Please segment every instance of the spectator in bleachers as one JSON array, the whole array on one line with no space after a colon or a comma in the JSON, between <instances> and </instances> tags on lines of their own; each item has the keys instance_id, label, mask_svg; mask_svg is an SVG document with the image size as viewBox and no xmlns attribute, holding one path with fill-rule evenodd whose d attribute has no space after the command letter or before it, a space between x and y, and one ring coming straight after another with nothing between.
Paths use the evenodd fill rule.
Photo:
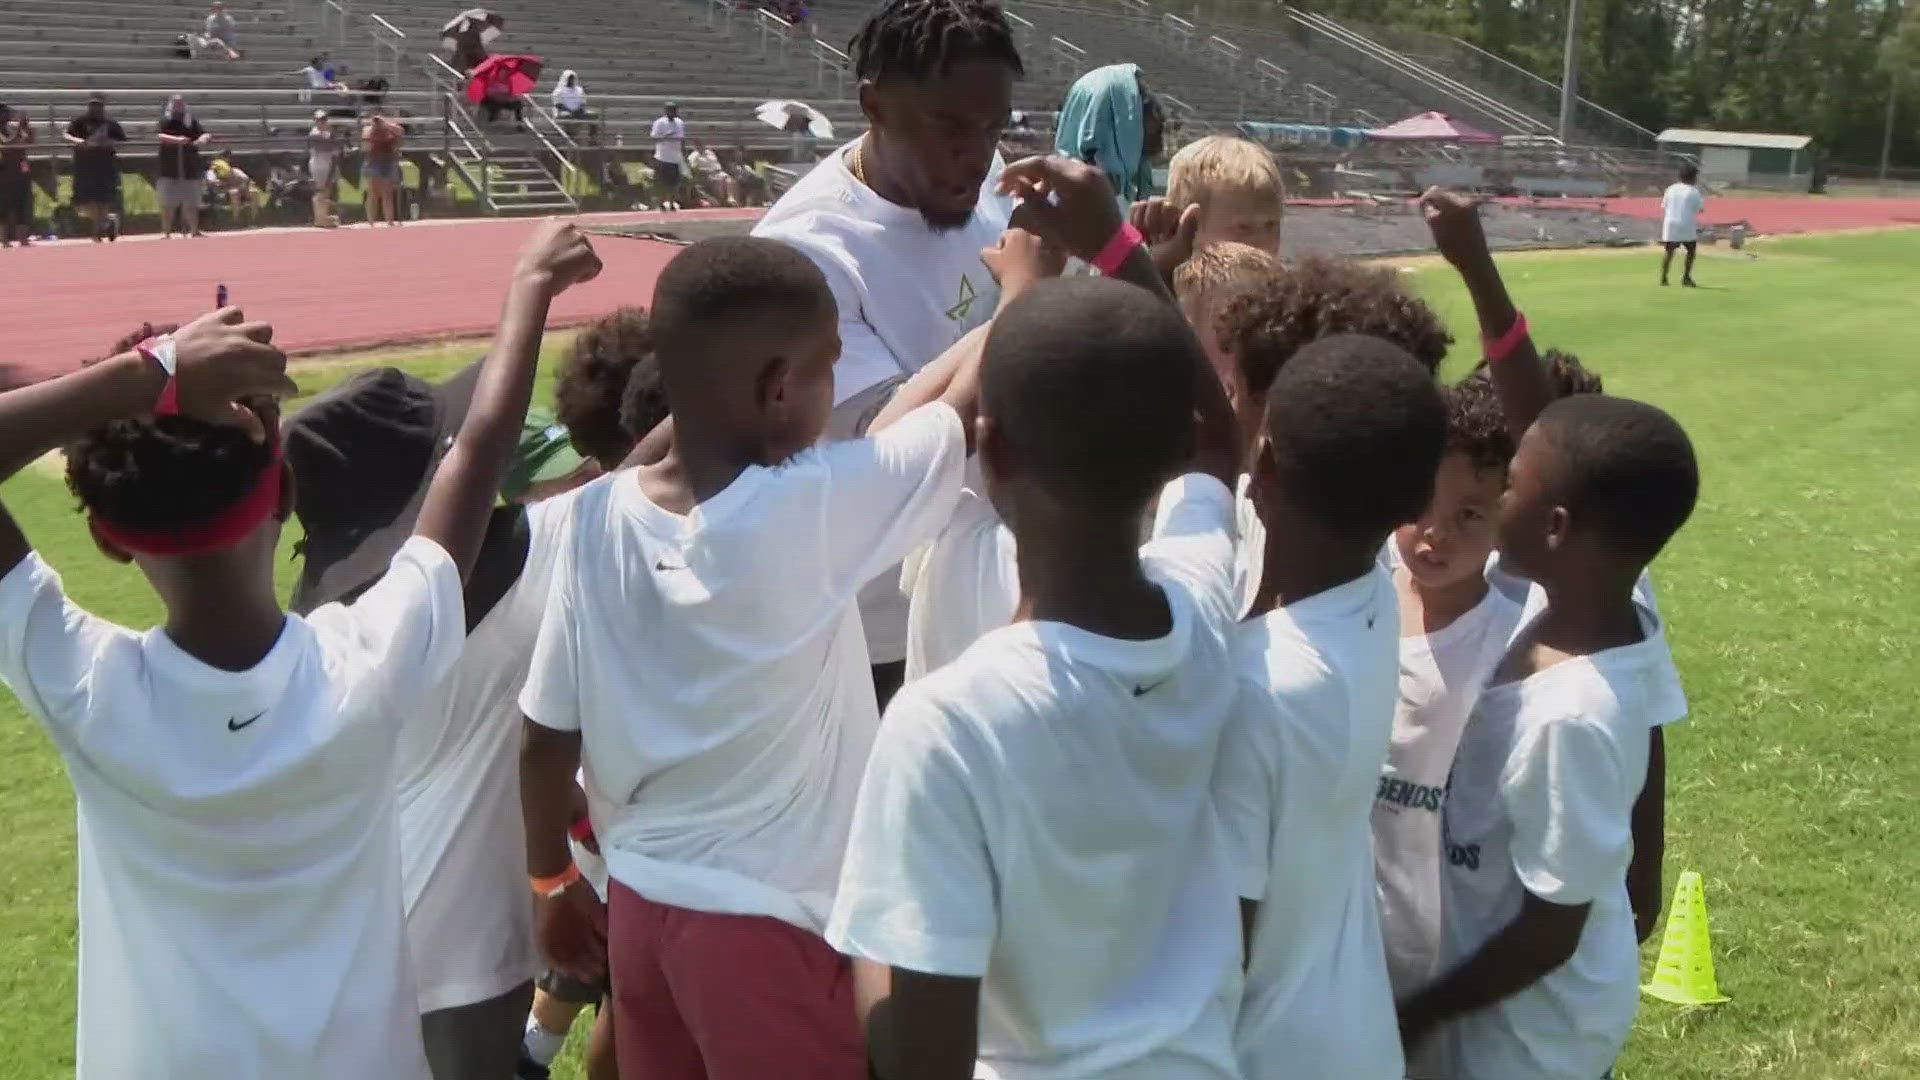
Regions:
<instances>
[{"instance_id":1,"label":"spectator in bleachers","mask_svg":"<svg viewBox=\"0 0 1920 1080\"><path fill-rule=\"evenodd\" d=\"M727 154L724 160L724 166L740 206L763 206L769 201L770 189L765 179L754 167L743 145L736 145Z\"/></svg>"},{"instance_id":2,"label":"spectator in bleachers","mask_svg":"<svg viewBox=\"0 0 1920 1080\"><path fill-rule=\"evenodd\" d=\"M158 167L155 186L159 201L163 238L171 238L175 218L180 219L182 233L194 237L200 236L199 214L204 188L200 150L211 138L188 107L183 95L172 95L158 125Z\"/></svg>"},{"instance_id":3,"label":"spectator in bleachers","mask_svg":"<svg viewBox=\"0 0 1920 1080\"><path fill-rule=\"evenodd\" d=\"M524 129L524 100L513 91L510 72L503 66L495 65L486 83L480 104L485 120L489 123L495 122L503 112L512 112L516 131Z\"/></svg>"},{"instance_id":4,"label":"spectator in bleachers","mask_svg":"<svg viewBox=\"0 0 1920 1080\"><path fill-rule=\"evenodd\" d=\"M217 51L231 61L241 60L243 54L237 45L237 30L235 21L221 0L214 0L204 23L203 32L198 42L203 53Z\"/></svg>"},{"instance_id":5,"label":"spectator in bleachers","mask_svg":"<svg viewBox=\"0 0 1920 1080\"><path fill-rule=\"evenodd\" d=\"M692 151L688 157L688 166L697 191L717 205L731 206L736 205L732 178L722 166L717 154L700 141L696 140Z\"/></svg>"},{"instance_id":6,"label":"spectator in bleachers","mask_svg":"<svg viewBox=\"0 0 1920 1080\"><path fill-rule=\"evenodd\" d=\"M367 212L369 225L378 224L383 215L390 226L400 225L397 209L397 198L401 177L401 146L405 133L403 126L375 110L362 129L361 139L365 154L363 172L367 187Z\"/></svg>"},{"instance_id":7,"label":"spectator in bleachers","mask_svg":"<svg viewBox=\"0 0 1920 1080\"><path fill-rule=\"evenodd\" d=\"M308 171L312 186L312 202L315 225L322 228L334 228L339 224L334 212L333 190L338 176L338 166L342 148L341 141L325 110L316 110L313 115L313 126L307 136Z\"/></svg>"},{"instance_id":8,"label":"spectator in bleachers","mask_svg":"<svg viewBox=\"0 0 1920 1080\"><path fill-rule=\"evenodd\" d=\"M556 116L562 119L587 119L590 115L586 105L586 96L575 71L569 68L563 72L551 95L551 103Z\"/></svg>"},{"instance_id":9,"label":"spectator in bleachers","mask_svg":"<svg viewBox=\"0 0 1920 1080\"><path fill-rule=\"evenodd\" d=\"M93 240L117 240L120 224L118 209L120 194L120 177L117 159L117 144L127 140L126 132L117 121L107 116L104 96L95 92L89 99L86 112L72 120L66 128L65 137L73 149L73 172L72 203L74 208L93 225Z\"/></svg>"},{"instance_id":10,"label":"spectator in bleachers","mask_svg":"<svg viewBox=\"0 0 1920 1080\"><path fill-rule=\"evenodd\" d=\"M295 73L304 78L305 86L301 95L301 103L311 103L316 92L342 92L346 89L334 79L332 66L327 60L324 53L310 59L309 64Z\"/></svg>"},{"instance_id":11,"label":"spectator in bleachers","mask_svg":"<svg viewBox=\"0 0 1920 1080\"><path fill-rule=\"evenodd\" d=\"M256 206L252 178L232 162L229 154L223 151L210 165L205 177L216 199L226 202L232 211L236 224L244 224L250 221Z\"/></svg>"},{"instance_id":12,"label":"spectator in bleachers","mask_svg":"<svg viewBox=\"0 0 1920 1080\"><path fill-rule=\"evenodd\" d=\"M29 246L31 235L33 198L28 151L24 148L35 142L32 125L25 115L16 113L8 105L0 104L0 247L10 247L16 236L22 246Z\"/></svg>"}]
</instances>

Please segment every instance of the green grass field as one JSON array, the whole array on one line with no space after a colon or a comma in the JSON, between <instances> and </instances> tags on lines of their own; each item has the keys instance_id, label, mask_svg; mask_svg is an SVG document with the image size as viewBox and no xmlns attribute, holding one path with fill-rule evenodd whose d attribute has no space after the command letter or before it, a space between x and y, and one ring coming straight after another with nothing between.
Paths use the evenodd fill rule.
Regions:
<instances>
[{"instance_id":1,"label":"green grass field","mask_svg":"<svg viewBox=\"0 0 1920 1080\"><path fill-rule=\"evenodd\" d=\"M1646 999L1620 1071L1631 1080L1920 1076L1920 860L1908 829L1920 828L1920 736L1910 693L1920 678L1911 650L1920 625L1900 583L1920 581L1920 438L1920 390L1910 372L1920 333L1911 316L1920 231L1779 240L1754 246L1755 258L1711 249L1702 258L1700 292L1656 287L1656 256L1645 251L1511 257L1503 265L1542 342L1578 352L1614 392L1654 401L1677 415L1696 439L1705 481L1697 516L1655 569L1693 716L1669 734L1668 887L1683 868L1704 874L1721 985L1731 1004L1689 1011ZM56 756L9 696L0 695L0 993L0 1039L11 1061L0 1073L21 1080L71 1075L75 939L72 799ZM33 468L4 486L5 500L86 607L132 625L150 625L158 607L137 575L96 558L55 467ZM1474 327L1463 296L1443 266L1412 266L1408 278L1441 309L1470 353ZM449 373L476 350L450 346L388 357L426 373ZM299 375L309 392L351 370L348 364L315 364Z\"/></svg>"}]
</instances>

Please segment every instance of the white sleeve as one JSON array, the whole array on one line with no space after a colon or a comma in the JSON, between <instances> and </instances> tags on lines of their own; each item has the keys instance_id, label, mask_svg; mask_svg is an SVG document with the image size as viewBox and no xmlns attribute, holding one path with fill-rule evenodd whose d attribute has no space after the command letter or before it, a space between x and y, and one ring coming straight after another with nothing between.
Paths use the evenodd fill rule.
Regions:
<instances>
[{"instance_id":1,"label":"white sleeve","mask_svg":"<svg viewBox=\"0 0 1920 1080\"><path fill-rule=\"evenodd\" d=\"M1599 724L1575 717L1536 724L1523 732L1510 753L1501 777L1500 798L1513 829L1511 852L1513 866L1525 889L1545 901L1565 905L1586 904L1607 890L1619 886L1630 857L1632 807L1645 776L1644 750L1637 775L1632 775L1615 735ZM1643 728L1635 734L1644 741L1650 737Z\"/></svg>"},{"instance_id":2,"label":"white sleeve","mask_svg":"<svg viewBox=\"0 0 1920 1080\"><path fill-rule=\"evenodd\" d=\"M51 728L64 728L83 720L89 703L92 666L100 652L113 638L128 632L79 608L65 597L59 575L36 553L29 553L0 582L0 680L14 692L28 713Z\"/></svg>"},{"instance_id":3,"label":"white sleeve","mask_svg":"<svg viewBox=\"0 0 1920 1080\"><path fill-rule=\"evenodd\" d=\"M1237 530L1235 494L1215 477L1193 472L1168 483L1159 497L1152 538L1142 550L1142 555L1189 587L1204 610L1219 626L1231 623L1238 617L1235 534Z\"/></svg>"},{"instance_id":4,"label":"white sleeve","mask_svg":"<svg viewBox=\"0 0 1920 1080\"><path fill-rule=\"evenodd\" d=\"M967 454L964 430L957 412L938 401L919 407L874 436L829 444L817 450L828 472L826 518L833 581L857 588L898 563L914 548L937 533L951 517L960 493Z\"/></svg>"},{"instance_id":5,"label":"white sleeve","mask_svg":"<svg viewBox=\"0 0 1920 1080\"><path fill-rule=\"evenodd\" d=\"M833 910L826 930L827 941L841 953L918 972L963 977L984 976L996 936L998 892L980 803L966 781L974 773L955 746L951 721L927 696L910 686L894 701L881 728L861 786Z\"/></svg>"},{"instance_id":6,"label":"white sleeve","mask_svg":"<svg viewBox=\"0 0 1920 1080\"><path fill-rule=\"evenodd\" d=\"M1276 748L1273 744L1274 724L1267 695L1243 681L1222 739L1212 786L1213 800L1227 846L1232 879L1241 898L1263 901L1269 888L1272 859L1273 827L1279 799Z\"/></svg>"},{"instance_id":7,"label":"white sleeve","mask_svg":"<svg viewBox=\"0 0 1920 1080\"><path fill-rule=\"evenodd\" d=\"M1019 603L1018 569L1004 540L1001 520L986 497L964 488L954 513L940 534L910 555L902 565L901 590L910 599L905 677L912 681L953 661L981 636L1008 623Z\"/></svg>"},{"instance_id":8,"label":"white sleeve","mask_svg":"<svg viewBox=\"0 0 1920 1080\"><path fill-rule=\"evenodd\" d=\"M556 564L532 654L527 679L518 699L522 715L546 728L562 731L580 731L577 612L573 600L570 531L560 540L567 545Z\"/></svg>"},{"instance_id":9,"label":"white sleeve","mask_svg":"<svg viewBox=\"0 0 1920 1080\"><path fill-rule=\"evenodd\" d=\"M328 669L342 690L341 715L350 719L383 718L407 711L420 696L440 683L457 663L466 634L463 588L458 569L451 556L434 541L414 535L397 552L384 575L352 604L325 604L305 618L315 633Z\"/></svg>"}]
</instances>

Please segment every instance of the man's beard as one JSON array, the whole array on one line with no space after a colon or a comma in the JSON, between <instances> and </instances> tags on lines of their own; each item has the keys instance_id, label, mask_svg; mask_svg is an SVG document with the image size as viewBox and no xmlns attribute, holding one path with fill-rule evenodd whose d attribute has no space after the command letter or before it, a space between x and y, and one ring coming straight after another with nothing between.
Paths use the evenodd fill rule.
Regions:
<instances>
[{"instance_id":1,"label":"man's beard","mask_svg":"<svg viewBox=\"0 0 1920 1080\"><path fill-rule=\"evenodd\" d=\"M963 228L970 223L974 215L974 210L970 207L964 211L936 213L923 210L919 212L925 225L936 234L946 234Z\"/></svg>"}]
</instances>

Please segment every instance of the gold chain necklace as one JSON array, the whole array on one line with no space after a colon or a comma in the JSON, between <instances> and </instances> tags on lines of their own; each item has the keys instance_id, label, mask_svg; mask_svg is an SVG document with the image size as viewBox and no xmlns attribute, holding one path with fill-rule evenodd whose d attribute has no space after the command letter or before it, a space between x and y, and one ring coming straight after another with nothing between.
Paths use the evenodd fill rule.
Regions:
<instances>
[{"instance_id":1,"label":"gold chain necklace","mask_svg":"<svg viewBox=\"0 0 1920 1080\"><path fill-rule=\"evenodd\" d=\"M862 139L856 144L851 155L850 170L855 179L864 186L869 186L866 178L864 157L865 135Z\"/></svg>"}]
</instances>

